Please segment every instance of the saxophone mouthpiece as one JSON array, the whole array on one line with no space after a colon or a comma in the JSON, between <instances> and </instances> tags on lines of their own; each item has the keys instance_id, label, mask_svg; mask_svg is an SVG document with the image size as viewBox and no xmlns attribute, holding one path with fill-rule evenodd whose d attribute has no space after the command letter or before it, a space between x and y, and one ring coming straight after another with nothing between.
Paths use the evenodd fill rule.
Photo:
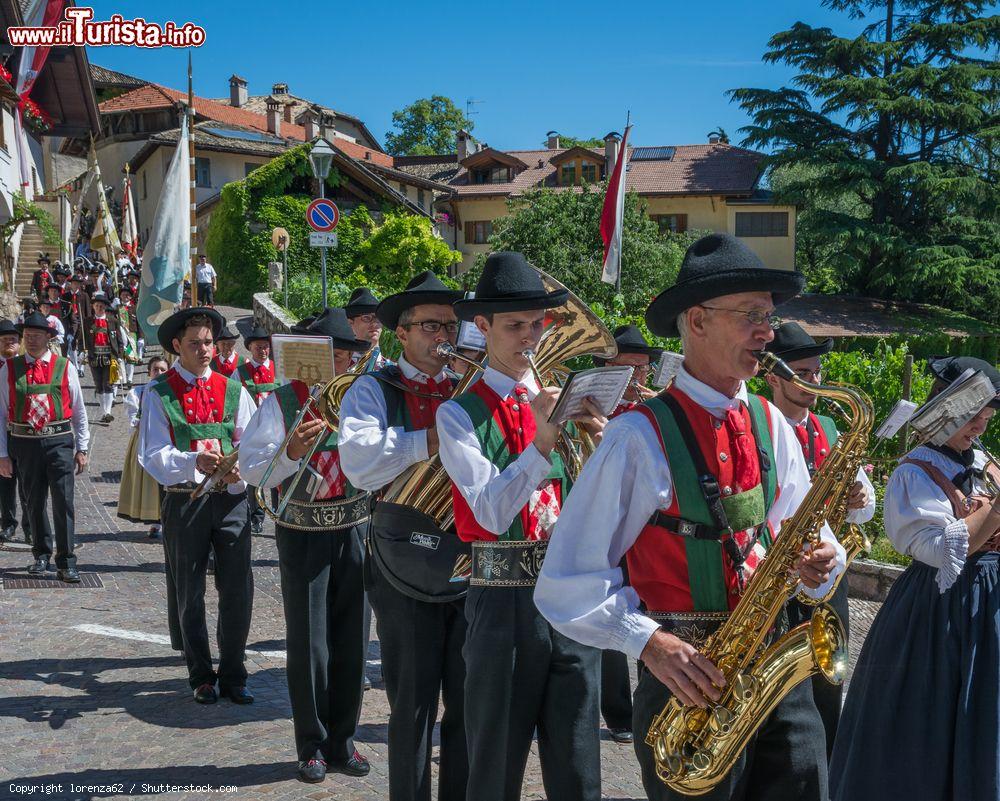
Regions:
<instances>
[{"instance_id":1,"label":"saxophone mouthpiece","mask_svg":"<svg viewBox=\"0 0 1000 801\"><path fill-rule=\"evenodd\" d=\"M771 373L784 380L791 381L795 376L794 372L787 363L772 353L764 350L759 350L753 352L764 373Z\"/></svg>"}]
</instances>

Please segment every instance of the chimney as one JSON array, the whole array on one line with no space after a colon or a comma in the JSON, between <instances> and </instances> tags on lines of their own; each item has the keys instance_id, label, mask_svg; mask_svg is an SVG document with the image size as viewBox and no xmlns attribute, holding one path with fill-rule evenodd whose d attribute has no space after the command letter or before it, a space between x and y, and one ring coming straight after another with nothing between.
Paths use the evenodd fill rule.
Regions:
<instances>
[{"instance_id":1,"label":"chimney","mask_svg":"<svg viewBox=\"0 0 1000 801\"><path fill-rule=\"evenodd\" d=\"M230 100L231 106L238 108L246 104L248 97L248 85L246 79L234 74L229 80L230 88Z\"/></svg>"},{"instance_id":2,"label":"chimney","mask_svg":"<svg viewBox=\"0 0 1000 801\"><path fill-rule=\"evenodd\" d=\"M720 136L718 132L711 132L708 136L708 143L714 145L720 143Z\"/></svg>"},{"instance_id":3,"label":"chimney","mask_svg":"<svg viewBox=\"0 0 1000 801\"><path fill-rule=\"evenodd\" d=\"M467 156L475 152L475 149L470 149L471 140L471 136L465 129L461 129L456 133L457 151L457 159L460 164Z\"/></svg>"},{"instance_id":4,"label":"chimney","mask_svg":"<svg viewBox=\"0 0 1000 801\"><path fill-rule=\"evenodd\" d=\"M273 84L272 89L272 94L276 95L279 94L288 94L288 84L283 82Z\"/></svg>"},{"instance_id":5,"label":"chimney","mask_svg":"<svg viewBox=\"0 0 1000 801\"><path fill-rule=\"evenodd\" d=\"M550 131L546 134L547 138L547 148L551 150L560 149L559 133L555 131Z\"/></svg>"},{"instance_id":6,"label":"chimney","mask_svg":"<svg viewBox=\"0 0 1000 801\"><path fill-rule=\"evenodd\" d=\"M611 176L616 163L621 135L614 131L605 134L604 140L605 148L606 176Z\"/></svg>"},{"instance_id":7,"label":"chimney","mask_svg":"<svg viewBox=\"0 0 1000 801\"><path fill-rule=\"evenodd\" d=\"M308 107L301 116L300 120L305 130L305 137L306 141L310 141L320 135L318 123L318 116L314 107Z\"/></svg>"},{"instance_id":8,"label":"chimney","mask_svg":"<svg viewBox=\"0 0 1000 801\"><path fill-rule=\"evenodd\" d=\"M283 113L284 122L289 123L293 123L292 114L294 104L292 102L288 102L284 104Z\"/></svg>"},{"instance_id":9,"label":"chimney","mask_svg":"<svg viewBox=\"0 0 1000 801\"><path fill-rule=\"evenodd\" d=\"M281 102L271 95L266 102L266 106L267 128L268 132L276 136L280 136L281 116L280 112Z\"/></svg>"}]
</instances>

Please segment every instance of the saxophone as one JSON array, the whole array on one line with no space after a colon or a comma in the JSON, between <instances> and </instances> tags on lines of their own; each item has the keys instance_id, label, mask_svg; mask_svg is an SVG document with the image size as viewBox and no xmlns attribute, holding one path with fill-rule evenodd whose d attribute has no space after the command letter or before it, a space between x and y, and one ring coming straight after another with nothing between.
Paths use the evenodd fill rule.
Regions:
<instances>
[{"instance_id":1,"label":"saxophone","mask_svg":"<svg viewBox=\"0 0 1000 801\"><path fill-rule=\"evenodd\" d=\"M817 395L835 399L848 407L849 427L814 476L810 490L792 517L784 521L779 534L754 574L733 613L708 640L701 652L720 669L727 679L719 700L706 709L684 706L673 696L650 726L645 741L653 749L658 777L673 790L689 796L707 793L727 775L757 729L788 692L805 679L819 673L832 683L842 682L848 661L846 635L839 617L829 605L820 602L809 621L793 629L766 648L765 641L787 600L794 594L799 581L794 569L804 544L818 544L823 521L846 512L847 497L860 465L864 462L873 418L872 405L860 391L844 386L815 386L799 380L783 361L769 353L757 354L763 368Z\"/></svg>"}]
</instances>

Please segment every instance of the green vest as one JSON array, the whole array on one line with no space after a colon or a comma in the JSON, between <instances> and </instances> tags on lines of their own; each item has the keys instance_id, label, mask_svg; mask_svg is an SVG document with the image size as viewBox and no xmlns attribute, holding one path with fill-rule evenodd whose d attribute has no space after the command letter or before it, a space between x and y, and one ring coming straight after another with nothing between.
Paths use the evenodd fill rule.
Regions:
<instances>
[{"instance_id":1,"label":"green vest","mask_svg":"<svg viewBox=\"0 0 1000 801\"><path fill-rule=\"evenodd\" d=\"M29 385L32 390L30 394L48 394L52 400L54 421L63 421L70 418L63 406L62 383L68 361L65 357L55 357L53 361L49 383L28 385L26 376L27 368L26 357L17 355L12 361L15 391L13 422L26 423L26 405Z\"/></svg>"},{"instance_id":2,"label":"green vest","mask_svg":"<svg viewBox=\"0 0 1000 801\"><path fill-rule=\"evenodd\" d=\"M181 398L176 395L168 380L158 380L150 386L160 397L165 414L171 430L175 446L180 450L189 452L194 450L194 443L201 440L218 439L223 454L229 454L233 449L233 438L242 387L238 382L226 381L225 398L222 422L202 423L191 423L187 420L182 407Z\"/></svg>"},{"instance_id":3,"label":"green vest","mask_svg":"<svg viewBox=\"0 0 1000 801\"><path fill-rule=\"evenodd\" d=\"M269 393L275 391L280 385L276 383L255 384L251 372L252 366L249 361L246 361L236 368L235 374L238 378L240 384L246 389L253 399L257 406L260 402L259 397L261 393L265 392Z\"/></svg>"}]
</instances>

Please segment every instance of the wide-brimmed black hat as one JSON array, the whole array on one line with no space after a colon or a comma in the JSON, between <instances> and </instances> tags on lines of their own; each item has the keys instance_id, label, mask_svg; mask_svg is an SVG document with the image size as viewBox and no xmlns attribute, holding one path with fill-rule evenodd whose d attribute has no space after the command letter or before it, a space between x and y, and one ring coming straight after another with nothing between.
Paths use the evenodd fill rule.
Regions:
<instances>
[{"instance_id":1,"label":"wide-brimmed black hat","mask_svg":"<svg viewBox=\"0 0 1000 801\"><path fill-rule=\"evenodd\" d=\"M331 338L335 349L363 352L371 348L370 342L356 338L344 309L337 307L326 307L306 329L303 333L312 336L327 336Z\"/></svg>"},{"instance_id":2,"label":"wide-brimmed black hat","mask_svg":"<svg viewBox=\"0 0 1000 801\"><path fill-rule=\"evenodd\" d=\"M967 370L982 371L991 381L996 391L1000 394L1000 373L995 366L984 360L975 357L963 356L952 356L948 357L934 358L929 359L928 364L930 371L935 378L947 385L955 381ZM1000 399L995 399L988 404L991 408L1000 409Z\"/></svg>"},{"instance_id":3,"label":"wide-brimmed black hat","mask_svg":"<svg viewBox=\"0 0 1000 801\"><path fill-rule=\"evenodd\" d=\"M0 321L0 336L13 334L19 336L21 333L12 320L3 317Z\"/></svg>"},{"instance_id":4,"label":"wide-brimmed black hat","mask_svg":"<svg viewBox=\"0 0 1000 801\"><path fill-rule=\"evenodd\" d=\"M19 302L23 305L34 305L36 302L36 298L33 296L26 296L21 298Z\"/></svg>"},{"instance_id":5,"label":"wide-brimmed black hat","mask_svg":"<svg viewBox=\"0 0 1000 801\"><path fill-rule=\"evenodd\" d=\"M54 336L56 332L45 316L38 312L34 311L27 315L22 322L16 324L15 327L18 333L23 333L24 328L31 328L43 330Z\"/></svg>"},{"instance_id":6,"label":"wide-brimmed black hat","mask_svg":"<svg viewBox=\"0 0 1000 801\"><path fill-rule=\"evenodd\" d=\"M664 349L652 346L646 341L638 327L634 325L621 325L614 329L613 334L618 347L618 354L630 353L648 355L651 364L657 362L662 355ZM595 364L602 366L608 362L604 359L594 357Z\"/></svg>"},{"instance_id":7,"label":"wide-brimmed black hat","mask_svg":"<svg viewBox=\"0 0 1000 801\"><path fill-rule=\"evenodd\" d=\"M254 341L270 340L270 333L260 326L255 326L244 338L244 344L247 348Z\"/></svg>"},{"instance_id":8,"label":"wide-brimmed black hat","mask_svg":"<svg viewBox=\"0 0 1000 801\"><path fill-rule=\"evenodd\" d=\"M778 305L794 297L803 289L804 278L800 273L766 268L760 259L744 242L729 234L710 234L694 242L687 250L675 284L662 292L654 299L646 311L645 318L650 331L659 336L678 336L677 318L680 313L705 301L726 295L747 292L771 292L773 304Z\"/></svg>"},{"instance_id":9,"label":"wide-brimmed black hat","mask_svg":"<svg viewBox=\"0 0 1000 801\"><path fill-rule=\"evenodd\" d=\"M215 341L226 340L235 340L239 339L239 334L233 331L229 328L228 323L224 323L220 331L216 337L215 335Z\"/></svg>"},{"instance_id":10,"label":"wide-brimmed black hat","mask_svg":"<svg viewBox=\"0 0 1000 801\"><path fill-rule=\"evenodd\" d=\"M774 339L765 346L765 350L772 353L787 362L811 358L829 353L833 349L834 341L831 337L817 342L796 322L787 322L780 325L774 332Z\"/></svg>"},{"instance_id":11,"label":"wide-brimmed black hat","mask_svg":"<svg viewBox=\"0 0 1000 801\"><path fill-rule=\"evenodd\" d=\"M110 305L110 302L106 294L102 292L96 292L91 298L91 303L103 302L106 305Z\"/></svg>"},{"instance_id":12,"label":"wide-brimmed black hat","mask_svg":"<svg viewBox=\"0 0 1000 801\"><path fill-rule=\"evenodd\" d=\"M178 338L187 320L200 315L207 317L210 321L213 334L213 340L217 338L225 322L221 314L215 310L208 307L192 307L176 312L165 320L158 329L158 342L167 351L175 355L179 355L172 345L174 338Z\"/></svg>"},{"instance_id":13,"label":"wide-brimmed black hat","mask_svg":"<svg viewBox=\"0 0 1000 801\"><path fill-rule=\"evenodd\" d=\"M51 260L48 255L40 254L37 260L37 263L51 264Z\"/></svg>"},{"instance_id":14,"label":"wide-brimmed black hat","mask_svg":"<svg viewBox=\"0 0 1000 801\"><path fill-rule=\"evenodd\" d=\"M348 319L361 315L374 312L380 302L368 287L361 287L354 290L351 295L347 304L343 307Z\"/></svg>"},{"instance_id":15,"label":"wide-brimmed black hat","mask_svg":"<svg viewBox=\"0 0 1000 801\"><path fill-rule=\"evenodd\" d=\"M58 276L62 275L64 276L68 276L71 274L69 269L60 264L57 264L53 271L53 275Z\"/></svg>"},{"instance_id":16,"label":"wide-brimmed black hat","mask_svg":"<svg viewBox=\"0 0 1000 801\"><path fill-rule=\"evenodd\" d=\"M428 270L414 277L403 291L389 296L379 303L376 309L377 318L386 327L393 330L397 327L399 318L403 311L420 305L429 304L451 305L463 296L463 292L449 289L433 272Z\"/></svg>"},{"instance_id":17,"label":"wide-brimmed black hat","mask_svg":"<svg viewBox=\"0 0 1000 801\"><path fill-rule=\"evenodd\" d=\"M70 281L73 282L84 282L84 275L77 273L71 274Z\"/></svg>"},{"instance_id":18,"label":"wide-brimmed black hat","mask_svg":"<svg viewBox=\"0 0 1000 801\"><path fill-rule=\"evenodd\" d=\"M305 334L308 332L308 328L316 319L320 312L306 316L296 323L290 326L290 332L293 334Z\"/></svg>"},{"instance_id":19,"label":"wide-brimmed black hat","mask_svg":"<svg viewBox=\"0 0 1000 801\"><path fill-rule=\"evenodd\" d=\"M483 273L476 286L474 298L454 303L456 315L463 320L473 320L476 315L483 314L547 309L562 305L568 297L568 290L561 289L550 292L546 291L539 273L520 252L501 251L492 254L487 258Z\"/></svg>"}]
</instances>

